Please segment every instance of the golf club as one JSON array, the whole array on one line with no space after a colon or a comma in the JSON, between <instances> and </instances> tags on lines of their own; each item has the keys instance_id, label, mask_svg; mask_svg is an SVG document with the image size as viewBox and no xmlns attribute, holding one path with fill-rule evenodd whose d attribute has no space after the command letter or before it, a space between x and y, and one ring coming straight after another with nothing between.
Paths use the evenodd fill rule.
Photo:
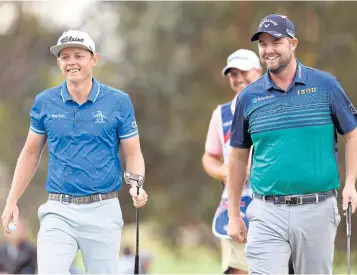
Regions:
<instances>
[{"instance_id":1,"label":"golf club","mask_svg":"<svg viewBox=\"0 0 357 275\"><path fill-rule=\"evenodd\" d=\"M351 230L351 215L352 209L351 202L349 202L348 205L346 216L346 230L347 248L347 274L350 274L350 254L350 248Z\"/></svg>"},{"instance_id":2,"label":"golf club","mask_svg":"<svg viewBox=\"0 0 357 275\"><path fill-rule=\"evenodd\" d=\"M134 270L134 274L139 274L139 208L136 208L136 246L135 257ZM131 184L131 180L136 182L137 191L137 195L139 195L139 191L141 186L142 188L144 181L144 177L140 175L134 174L127 171L125 171L124 176L125 181L127 184Z\"/></svg>"},{"instance_id":3,"label":"golf club","mask_svg":"<svg viewBox=\"0 0 357 275\"><path fill-rule=\"evenodd\" d=\"M139 274L139 208L136 208L136 246L135 259L134 270L134 274ZM137 195L139 195L139 192L140 186L137 185Z\"/></svg>"}]
</instances>

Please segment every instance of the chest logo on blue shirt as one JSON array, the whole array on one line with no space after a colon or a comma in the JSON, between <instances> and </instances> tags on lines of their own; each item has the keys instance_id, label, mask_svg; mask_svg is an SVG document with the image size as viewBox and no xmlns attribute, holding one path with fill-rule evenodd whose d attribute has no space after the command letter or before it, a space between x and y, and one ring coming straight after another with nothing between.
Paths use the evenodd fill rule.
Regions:
<instances>
[{"instance_id":1,"label":"chest logo on blue shirt","mask_svg":"<svg viewBox=\"0 0 357 275\"><path fill-rule=\"evenodd\" d=\"M275 98L275 96L273 95L269 95L267 96L261 97L257 97L252 100L253 103L257 103L259 101L270 99Z\"/></svg>"},{"instance_id":2,"label":"chest logo on blue shirt","mask_svg":"<svg viewBox=\"0 0 357 275\"><path fill-rule=\"evenodd\" d=\"M316 92L317 90L317 88L313 87L314 88L301 89L297 91L298 95L302 95Z\"/></svg>"},{"instance_id":3,"label":"chest logo on blue shirt","mask_svg":"<svg viewBox=\"0 0 357 275\"><path fill-rule=\"evenodd\" d=\"M61 119L65 118L65 115L63 114L48 114L47 117L50 118L57 119Z\"/></svg>"},{"instance_id":4,"label":"chest logo on blue shirt","mask_svg":"<svg viewBox=\"0 0 357 275\"><path fill-rule=\"evenodd\" d=\"M102 114L102 111L97 111L97 114L93 116L96 120L95 119L95 123L105 123L105 121L106 117Z\"/></svg>"}]
</instances>

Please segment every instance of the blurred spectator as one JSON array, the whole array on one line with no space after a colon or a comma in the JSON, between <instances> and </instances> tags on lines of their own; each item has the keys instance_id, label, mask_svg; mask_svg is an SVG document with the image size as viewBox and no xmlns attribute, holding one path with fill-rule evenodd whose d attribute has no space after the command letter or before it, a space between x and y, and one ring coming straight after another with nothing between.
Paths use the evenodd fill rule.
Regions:
<instances>
[{"instance_id":1,"label":"blurred spectator","mask_svg":"<svg viewBox=\"0 0 357 275\"><path fill-rule=\"evenodd\" d=\"M142 253L140 253L140 274L148 274L150 273L150 269L152 262L152 255L150 253L146 252Z\"/></svg>"},{"instance_id":2,"label":"blurred spectator","mask_svg":"<svg viewBox=\"0 0 357 275\"><path fill-rule=\"evenodd\" d=\"M122 274L134 274L135 255L134 254L131 248L127 246L123 247L123 251L122 255L119 259L119 273ZM139 273L142 274L149 274L150 267L152 262L152 257L149 253L145 252L140 252L139 255Z\"/></svg>"},{"instance_id":3,"label":"blurred spectator","mask_svg":"<svg viewBox=\"0 0 357 275\"><path fill-rule=\"evenodd\" d=\"M134 274L135 255L134 255L132 250L130 247L126 246L123 248L123 252L119 259L119 274Z\"/></svg>"},{"instance_id":4,"label":"blurred spectator","mask_svg":"<svg viewBox=\"0 0 357 275\"><path fill-rule=\"evenodd\" d=\"M0 273L17 274L35 274L37 271L37 259L36 246L29 242L25 226L20 220L19 222L17 230L10 235L6 233L5 237L4 242L0 244Z\"/></svg>"}]
</instances>

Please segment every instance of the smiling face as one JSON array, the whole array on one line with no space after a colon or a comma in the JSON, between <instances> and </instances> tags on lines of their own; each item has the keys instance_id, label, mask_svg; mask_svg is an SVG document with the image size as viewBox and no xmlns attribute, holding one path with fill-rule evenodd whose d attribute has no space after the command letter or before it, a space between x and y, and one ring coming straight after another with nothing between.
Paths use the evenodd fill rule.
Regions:
<instances>
[{"instance_id":1,"label":"smiling face","mask_svg":"<svg viewBox=\"0 0 357 275\"><path fill-rule=\"evenodd\" d=\"M297 40L288 38L276 38L266 33L262 33L259 37L259 55L261 62L266 69L273 74L277 74L284 70L293 59L295 55L294 52L297 46Z\"/></svg>"},{"instance_id":2,"label":"smiling face","mask_svg":"<svg viewBox=\"0 0 357 275\"><path fill-rule=\"evenodd\" d=\"M229 71L228 75L231 87L237 95L238 94L242 91L243 88L255 81L260 77L261 71L262 70L254 68L248 71L238 70L240 69L235 68L231 68Z\"/></svg>"},{"instance_id":3,"label":"smiling face","mask_svg":"<svg viewBox=\"0 0 357 275\"><path fill-rule=\"evenodd\" d=\"M91 79L93 75L93 67L97 64L99 57L97 53L92 53L87 50L81 48L75 47L69 47L62 50L59 55L57 59L57 63L61 70L66 80L72 82L77 82L75 83L81 82L89 78Z\"/></svg>"}]
</instances>

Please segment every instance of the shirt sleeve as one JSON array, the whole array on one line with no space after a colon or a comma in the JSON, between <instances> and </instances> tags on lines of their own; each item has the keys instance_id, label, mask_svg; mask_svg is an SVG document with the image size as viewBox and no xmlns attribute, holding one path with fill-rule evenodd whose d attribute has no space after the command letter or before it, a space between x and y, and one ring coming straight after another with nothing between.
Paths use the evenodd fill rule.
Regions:
<instances>
[{"instance_id":1,"label":"shirt sleeve","mask_svg":"<svg viewBox=\"0 0 357 275\"><path fill-rule=\"evenodd\" d=\"M337 79L335 79L330 83L331 101L331 108L332 118L336 129L337 129L338 133L342 135L347 133L351 131L357 127L357 111L352 103L345 93L341 85Z\"/></svg>"},{"instance_id":2,"label":"shirt sleeve","mask_svg":"<svg viewBox=\"0 0 357 275\"><path fill-rule=\"evenodd\" d=\"M46 130L44 124L44 119L45 117L41 109L41 105L42 100L38 97L40 96L36 96L34 103L30 111L30 129L37 134L46 134Z\"/></svg>"},{"instance_id":3,"label":"shirt sleeve","mask_svg":"<svg viewBox=\"0 0 357 275\"><path fill-rule=\"evenodd\" d=\"M220 109L218 106L214 111L211 118L210 122L206 139L205 147L205 151L208 153L219 156L223 155L222 154L222 142L221 144L219 129L220 131L219 125L220 127L219 122Z\"/></svg>"},{"instance_id":4,"label":"shirt sleeve","mask_svg":"<svg viewBox=\"0 0 357 275\"><path fill-rule=\"evenodd\" d=\"M252 142L250 134L248 131L249 126L249 122L247 118L245 116L245 108L244 103L241 96L239 96L237 100L231 128L231 136L230 145L235 148L250 148L252 144Z\"/></svg>"},{"instance_id":5,"label":"shirt sleeve","mask_svg":"<svg viewBox=\"0 0 357 275\"><path fill-rule=\"evenodd\" d=\"M134 109L131 101L129 97L130 96L125 96L120 102L121 105L119 109L120 111L120 119L119 124L117 128L117 133L119 137L121 140L130 138L135 136L138 135L138 128L136 123Z\"/></svg>"}]
</instances>

